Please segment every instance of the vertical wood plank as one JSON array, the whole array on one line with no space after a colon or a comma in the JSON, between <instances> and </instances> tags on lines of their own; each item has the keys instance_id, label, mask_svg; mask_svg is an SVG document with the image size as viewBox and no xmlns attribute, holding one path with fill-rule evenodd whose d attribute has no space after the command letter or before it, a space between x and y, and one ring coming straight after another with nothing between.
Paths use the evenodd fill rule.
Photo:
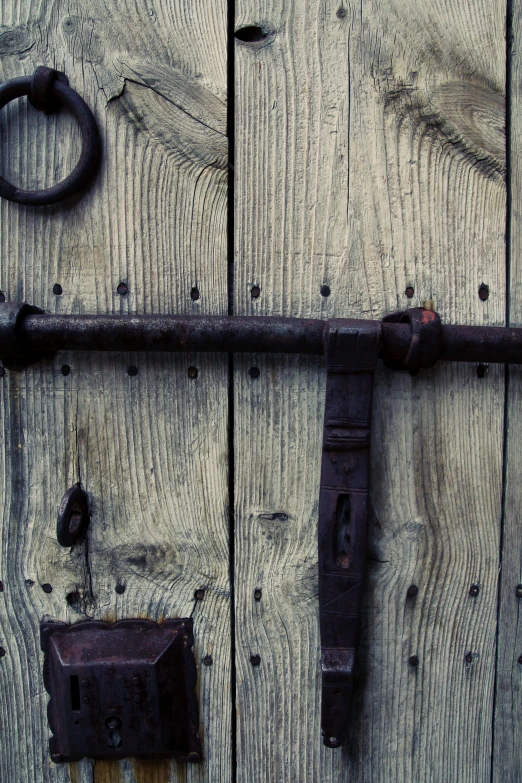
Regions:
<instances>
[{"instance_id":1,"label":"vertical wood plank","mask_svg":"<svg viewBox=\"0 0 522 783\"><path fill-rule=\"evenodd\" d=\"M225 357L61 354L24 372L1 377L2 435L0 455L2 525L0 548L0 644L7 654L0 660L0 723L4 739L0 762L0 779L14 783L123 781L127 783L229 781L231 777L231 736L227 439L228 366ZM225 313L227 309L226 217L228 148L226 134L226 3L177 0L161 3L4 1L0 5L0 61L2 80L31 72L41 63L66 71L72 85L94 110L103 138L103 167L89 190L80 197L51 208L32 209L1 202L1 288L8 300L26 300L53 312ZM136 762L54 765L48 759L47 695L43 690L38 628L41 619L68 620L144 617L154 619L193 616L204 762L198 765ZM79 135L73 121L63 113L46 119L20 101L2 111L1 172L14 182L41 188L70 171L78 154ZM89 495L92 514L88 543L69 550L60 549L55 538L56 511L64 490L79 480ZM129 286L126 296L116 292L122 280ZM212 655L213 666L201 665L205 655ZM53 295L53 284L60 283L63 295ZM202 602L194 598L199 588L205 591Z\"/></svg>"},{"instance_id":2,"label":"vertical wood plank","mask_svg":"<svg viewBox=\"0 0 522 783\"><path fill-rule=\"evenodd\" d=\"M347 748L333 751L321 745L316 530L325 375L320 361L260 355L235 359L236 603L238 746L238 781L377 781L490 780L500 514L504 371L491 366L483 378L475 366L441 366L414 377L378 370L373 415L372 513L358 680ZM295 2L238 0L236 22L236 192L235 313L258 315L378 317L408 305L435 307L445 323L503 324L505 303L505 51L503 2L444 0L437 4L402 0ZM477 295L481 282L490 288L486 302ZM411 583L420 590L413 600L405 598Z\"/></svg>"},{"instance_id":3,"label":"vertical wood plank","mask_svg":"<svg viewBox=\"0 0 522 783\"><path fill-rule=\"evenodd\" d=\"M520 779L522 767L522 751L520 741L522 725L522 630L520 619L522 596L522 534L520 524L522 497L520 486L522 415L522 373L519 367L509 366L506 414L506 437L505 502L502 544L498 636L497 669L495 691L493 783L514 783ZM519 326L522 322L522 234L520 220L522 205L522 173L520 159L522 152L522 61L521 56L522 34L522 5L517 0L509 5L513 16L508 31L510 82L510 186L511 192L510 215L510 253L508 317L510 325Z\"/></svg>"}]
</instances>

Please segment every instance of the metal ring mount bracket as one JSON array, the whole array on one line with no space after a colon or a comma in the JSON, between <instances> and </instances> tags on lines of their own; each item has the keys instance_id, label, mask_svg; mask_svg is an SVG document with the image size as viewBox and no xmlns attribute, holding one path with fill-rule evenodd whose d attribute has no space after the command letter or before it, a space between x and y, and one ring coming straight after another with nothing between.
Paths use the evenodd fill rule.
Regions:
<instances>
[{"instance_id":1,"label":"metal ring mount bracket","mask_svg":"<svg viewBox=\"0 0 522 783\"><path fill-rule=\"evenodd\" d=\"M0 357L7 357L7 368L18 369L58 350L206 351L299 353L326 357L326 394L318 526L319 548L319 614L321 641L322 701L322 733L325 746L340 747L346 738L364 577L369 498L371 409L374 374L379 358L404 369L426 368L439 360L474 362L522 363L522 328L442 325L437 314L419 307L379 322L374 320L338 319L327 321L294 318L151 315L50 315L28 305L0 303Z\"/></svg>"},{"instance_id":2,"label":"metal ring mount bracket","mask_svg":"<svg viewBox=\"0 0 522 783\"><path fill-rule=\"evenodd\" d=\"M54 204L82 190L94 173L100 158L101 145L99 134L93 114L83 99L69 85L65 74L50 68L39 66L33 75L15 78L0 85L0 109L16 98L26 96L34 107L47 113L55 112L64 104L78 120L82 137L82 149L80 157L73 171L64 180L49 188L39 191L24 190L16 187L0 176L0 197L21 204L32 206L38 206Z\"/></svg>"}]
</instances>

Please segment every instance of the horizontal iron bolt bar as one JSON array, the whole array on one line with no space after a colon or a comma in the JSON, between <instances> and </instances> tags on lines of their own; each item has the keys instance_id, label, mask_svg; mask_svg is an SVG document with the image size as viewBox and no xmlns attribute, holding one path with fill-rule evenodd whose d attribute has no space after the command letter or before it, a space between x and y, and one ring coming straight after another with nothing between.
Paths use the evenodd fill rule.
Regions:
<instances>
[{"instance_id":1,"label":"horizontal iron bolt bar","mask_svg":"<svg viewBox=\"0 0 522 783\"><path fill-rule=\"evenodd\" d=\"M272 352L314 354L322 355L324 321L286 318L256 317L141 315L88 315L84 316L70 315L59 316L44 315L24 319L20 333L24 346L30 350L136 351L197 352Z\"/></svg>"},{"instance_id":2,"label":"horizontal iron bolt bar","mask_svg":"<svg viewBox=\"0 0 522 783\"><path fill-rule=\"evenodd\" d=\"M261 353L270 352L324 355L324 335L327 321L282 317L228 316L120 315L70 315L30 314L20 323L19 340L27 352L46 352L64 350L98 351L237 352ZM522 328L442 325L439 360L492 363L522 363ZM406 323L391 323L381 322L382 338L381 359L401 362L408 352L411 336L411 326ZM343 319L349 325L351 319Z\"/></svg>"}]
</instances>

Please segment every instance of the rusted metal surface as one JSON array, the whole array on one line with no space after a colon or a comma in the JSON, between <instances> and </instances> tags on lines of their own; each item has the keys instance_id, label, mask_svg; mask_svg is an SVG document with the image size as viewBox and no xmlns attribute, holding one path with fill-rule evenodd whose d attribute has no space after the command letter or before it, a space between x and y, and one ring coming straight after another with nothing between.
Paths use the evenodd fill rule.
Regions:
<instances>
[{"instance_id":1,"label":"rusted metal surface","mask_svg":"<svg viewBox=\"0 0 522 783\"><path fill-rule=\"evenodd\" d=\"M422 308L411 308L403 312L391 315L384 318L384 323L409 324L409 344L405 355L402 359L395 361L391 360L387 357L383 357L386 364L393 369L424 369L434 366L440 357L441 330L441 323L439 315L435 312Z\"/></svg>"},{"instance_id":2,"label":"rusted metal surface","mask_svg":"<svg viewBox=\"0 0 522 783\"><path fill-rule=\"evenodd\" d=\"M57 538L60 545L66 547L71 547L76 543L84 536L89 524L89 511L87 497L81 488L80 484L76 484L67 490L62 499L59 508L57 522Z\"/></svg>"},{"instance_id":3,"label":"rusted metal surface","mask_svg":"<svg viewBox=\"0 0 522 783\"><path fill-rule=\"evenodd\" d=\"M190 351L227 352L232 351L297 353L322 355L323 351L323 333L326 322L317 320L266 317L138 315L62 316L46 315L40 320L25 321L21 335L23 343L32 349L38 344L46 345L46 350L98 350L169 351L173 352Z\"/></svg>"},{"instance_id":4,"label":"rusted metal surface","mask_svg":"<svg viewBox=\"0 0 522 783\"><path fill-rule=\"evenodd\" d=\"M162 625L146 620L123 620L113 625L96 621L85 621L69 627L64 623L41 623L41 646L45 654L44 669L44 685L49 694L48 717L52 736L49 741L51 759L57 763L78 760L85 756L96 759L120 759L129 756L140 758L174 757L179 761L198 761L202 758L198 729L198 708L194 690L196 682L196 669L191 649L193 644L192 619L166 620Z\"/></svg>"},{"instance_id":5,"label":"rusted metal surface","mask_svg":"<svg viewBox=\"0 0 522 783\"><path fill-rule=\"evenodd\" d=\"M162 351L267 352L324 355L326 362L326 402L319 512L319 586L322 665L322 730L324 743L332 748L342 745L345 739L356 649L365 554L368 507L371 405L374 372L379 358L396 369L421 369L430 367L439 360L476 362L522 363L522 329L516 328L441 325L438 314L417 307L379 321L347 319L325 321L274 317L241 317L149 315L48 315L26 305L0 304L0 355L9 369L18 369L46 354L59 350L104 351ZM87 751L55 745L55 753L74 755L107 753L98 758L114 758L119 749L105 750L93 739ZM56 712L52 713L57 732L71 741ZM153 715L157 732L162 731L158 714ZM97 731L117 730L104 723ZM414 598L416 587L408 590L408 598ZM90 720L100 720L98 711ZM250 663L259 665L258 655Z\"/></svg>"},{"instance_id":6,"label":"rusted metal surface","mask_svg":"<svg viewBox=\"0 0 522 783\"><path fill-rule=\"evenodd\" d=\"M23 343L22 326L25 319L29 314L44 313L39 308L23 303L13 303L3 302L0 309L0 357L4 367L11 370L20 370L40 358L42 354L32 349L26 351Z\"/></svg>"},{"instance_id":7,"label":"rusted metal surface","mask_svg":"<svg viewBox=\"0 0 522 783\"><path fill-rule=\"evenodd\" d=\"M328 321L277 317L145 315L55 315L43 313L37 309L23 311L23 316L17 320L15 330L8 331L4 325L8 323L9 308L21 308L16 303L0 303L0 357L8 357L16 353L29 361L30 354L35 353L39 356L61 350L98 351L162 351L171 352L198 351L213 352L290 353L324 355ZM381 337L380 358L396 367L411 369L429 366L438 360L492 363L522 363L522 328L445 325L438 326L438 316L431 311L415 308L405 314L399 313L381 321ZM348 327L354 319L342 319Z\"/></svg>"},{"instance_id":8,"label":"rusted metal surface","mask_svg":"<svg viewBox=\"0 0 522 783\"><path fill-rule=\"evenodd\" d=\"M101 146L100 137L93 114L83 99L69 86L67 77L63 73L40 65L32 76L17 77L0 85L0 109L14 99L26 96L34 107L49 113L56 111L64 104L78 120L82 137L82 149L79 160L74 169L64 180L49 188L39 191L29 191L18 188L0 176L0 197L21 204L36 206L53 204L83 190L96 170L100 158Z\"/></svg>"},{"instance_id":9,"label":"rusted metal surface","mask_svg":"<svg viewBox=\"0 0 522 783\"><path fill-rule=\"evenodd\" d=\"M325 343L327 372L318 529L319 557L319 585L322 691L322 714L321 719L323 742L329 747L339 747L345 740L357 642L363 578L365 568L368 510L371 411L374 375L379 357L381 326L378 321L355 321L333 320L329 322Z\"/></svg>"}]
</instances>

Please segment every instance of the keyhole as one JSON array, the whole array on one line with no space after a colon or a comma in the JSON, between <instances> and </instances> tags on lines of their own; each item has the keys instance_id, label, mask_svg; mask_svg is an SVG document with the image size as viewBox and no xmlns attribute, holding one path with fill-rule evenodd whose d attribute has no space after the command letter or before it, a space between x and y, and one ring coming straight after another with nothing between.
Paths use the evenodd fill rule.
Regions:
<instances>
[{"instance_id":1,"label":"keyhole","mask_svg":"<svg viewBox=\"0 0 522 783\"><path fill-rule=\"evenodd\" d=\"M122 740L119 731L121 728L121 721L117 717L111 716L104 722L109 732L108 742L108 746L114 748L118 748L122 746Z\"/></svg>"}]
</instances>

